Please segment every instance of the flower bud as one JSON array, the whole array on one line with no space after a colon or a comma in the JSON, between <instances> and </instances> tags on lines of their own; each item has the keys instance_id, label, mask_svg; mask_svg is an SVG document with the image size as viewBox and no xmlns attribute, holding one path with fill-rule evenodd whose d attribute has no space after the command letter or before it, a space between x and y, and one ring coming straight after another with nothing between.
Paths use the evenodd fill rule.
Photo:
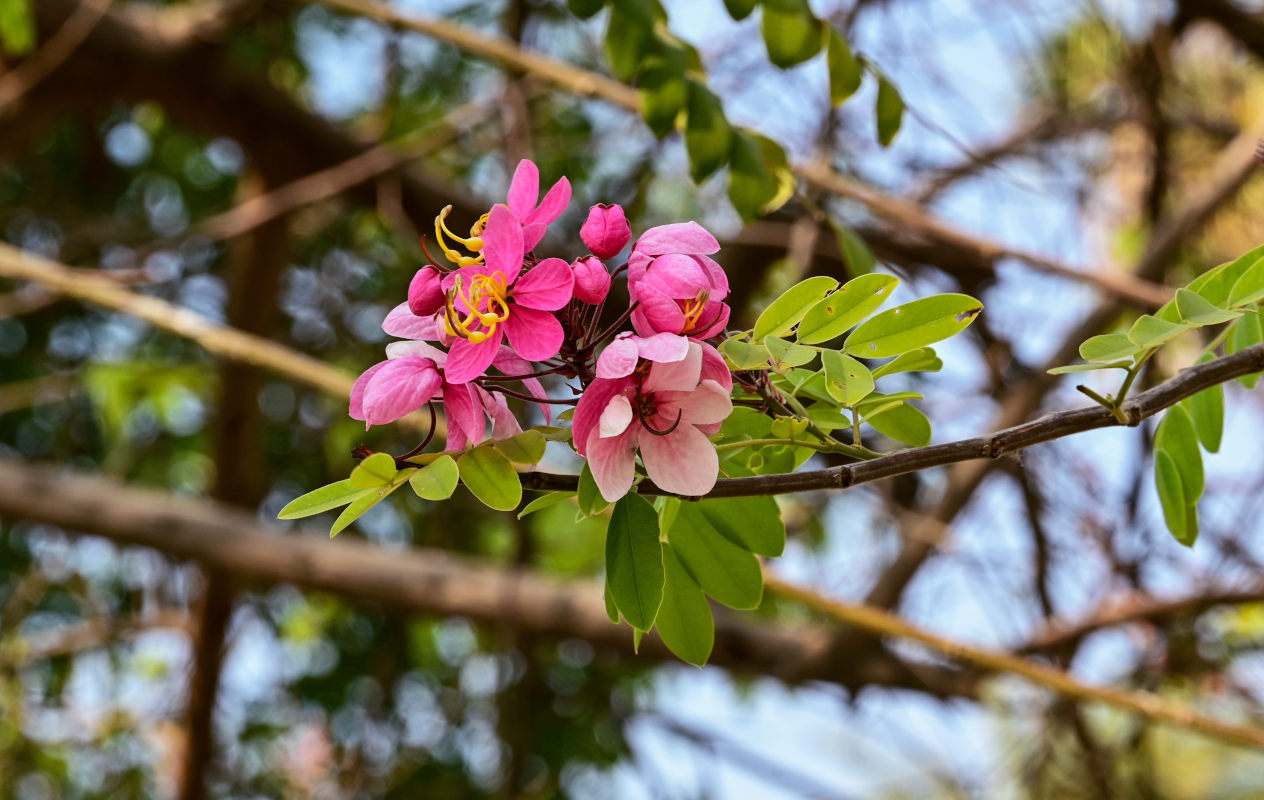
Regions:
<instances>
[{"instance_id":1,"label":"flower bud","mask_svg":"<svg viewBox=\"0 0 1264 800\"><path fill-rule=\"evenodd\" d=\"M590 256L577 259L572 266L574 278L574 296L583 302L595 305L605 299L611 286L612 280L609 272L603 263L597 258Z\"/></svg>"},{"instance_id":2,"label":"flower bud","mask_svg":"<svg viewBox=\"0 0 1264 800\"><path fill-rule=\"evenodd\" d=\"M603 260L611 258L618 254L631 238L631 227L620 205L599 204L592 207L587 218L580 231L580 235L585 244L595 256Z\"/></svg>"},{"instance_id":3,"label":"flower bud","mask_svg":"<svg viewBox=\"0 0 1264 800\"><path fill-rule=\"evenodd\" d=\"M411 311L418 316L428 316L433 314L443 307L445 297L442 285L442 274L431 265L418 270L410 284L408 294L408 304Z\"/></svg>"}]
</instances>

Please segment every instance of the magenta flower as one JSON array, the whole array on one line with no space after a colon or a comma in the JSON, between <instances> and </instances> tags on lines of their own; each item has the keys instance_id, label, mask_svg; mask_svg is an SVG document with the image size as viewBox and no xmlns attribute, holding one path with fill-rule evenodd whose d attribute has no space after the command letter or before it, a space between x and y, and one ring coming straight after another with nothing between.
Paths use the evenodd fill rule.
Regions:
<instances>
[{"instance_id":1,"label":"magenta flower","mask_svg":"<svg viewBox=\"0 0 1264 800\"><path fill-rule=\"evenodd\" d=\"M568 205L571 195L571 186L565 177L560 178L537 204L539 193L539 170L532 161L525 159L518 164L512 179L506 203L521 224L524 243L524 252L530 252L543 237L548 225L557 219Z\"/></svg>"},{"instance_id":2,"label":"magenta flower","mask_svg":"<svg viewBox=\"0 0 1264 800\"><path fill-rule=\"evenodd\" d=\"M540 361L557 355L564 340L564 332L560 322L550 313L565 306L573 295L573 276L569 265L560 258L549 258L524 271L524 228L508 207L498 205L490 212L481 248L486 263L467 266L445 276L444 285L447 294L443 324L453 339L446 367L447 378L454 383L465 383L481 375L492 363L505 337L518 355L530 361Z\"/></svg>"},{"instance_id":3,"label":"magenta flower","mask_svg":"<svg viewBox=\"0 0 1264 800\"><path fill-rule=\"evenodd\" d=\"M717 480L719 469L718 457L709 437L731 412L731 376L717 353L711 347L689 341L685 357L675 361L646 361L647 370L635 369L631 375L609 379L598 378L588 386L577 407L573 422L573 439L580 454L585 456L602 496L613 503L629 491L635 479L635 463L638 451L650 479L663 490L686 496L700 496L709 492Z\"/></svg>"},{"instance_id":4,"label":"magenta flower","mask_svg":"<svg viewBox=\"0 0 1264 800\"><path fill-rule=\"evenodd\" d=\"M594 255L603 260L612 258L620 252L631 238L631 228L623 209L617 204L599 204L592 207L587 218L580 231L581 239Z\"/></svg>"},{"instance_id":5,"label":"magenta flower","mask_svg":"<svg viewBox=\"0 0 1264 800\"><path fill-rule=\"evenodd\" d=\"M419 316L432 316L443 307L445 296L442 284L443 274L433 266L425 266L416 273L409 286L407 304L412 313Z\"/></svg>"},{"instance_id":6,"label":"magenta flower","mask_svg":"<svg viewBox=\"0 0 1264 800\"><path fill-rule=\"evenodd\" d=\"M661 332L687 335L693 338L705 339L722 332L729 319L729 307L722 301L728 296L729 286L724 270L707 255L718 251L720 245L711 234L694 221L656 227L645 232L634 245L629 261L629 294L636 306L631 318L634 329L644 337Z\"/></svg>"},{"instance_id":7,"label":"magenta flower","mask_svg":"<svg viewBox=\"0 0 1264 800\"><path fill-rule=\"evenodd\" d=\"M605 266L597 257L588 256L576 260L572 265L572 270L574 277L574 296L582 302L595 305L601 303L607 295L611 286L612 280L610 273Z\"/></svg>"}]
</instances>

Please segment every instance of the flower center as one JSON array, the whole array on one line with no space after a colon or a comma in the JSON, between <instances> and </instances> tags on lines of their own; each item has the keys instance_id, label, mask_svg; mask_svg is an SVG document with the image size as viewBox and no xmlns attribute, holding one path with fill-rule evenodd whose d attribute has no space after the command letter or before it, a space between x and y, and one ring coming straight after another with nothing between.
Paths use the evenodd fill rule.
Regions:
<instances>
[{"instance_id":1,"label":"flower center","mask_svg":"<svg viewBox=\"0 0 1264 800\"><path fill-rule=\"evenodd\" d=\"M446 219L452 210L452 205L445 206L435 220L435 228L436 240L447 258L458 267L484 264L484 257L482 251L484 243L481 237L487 223L489 212L482 215L471 228L469 237L461 237L452 232L446 225ZM464 255L449 245L447 238L462 245L474 255Z\"/></svg>"},{"instance_id":2,"label":"flower center","mask_svg":"<svg viewBox=\"0 0 1264 800\"><path fill-rule=\"evenodd\" d=\"M454 286L449 290L444 310L445 323L449 334L466 339L475 344L481 343L494 335L498 324L507 320L509 316L508 298L509 290L503 273L496 271L490 275L476 274L470 281L468 287L463 285L463 276L456 274ZM466 311L463 319L457 307L458 300Z\"/></svg>"},{"instance_id":3,"label":"flower center","mask_svg":"<svg viewBox=\"0 0 1264 800\"><path fill-rule=\"evenodd\" d=\"M685 316L685 324L682 332L688 332L693 330L697 324L705 309L709 298L709 292L706 290L701 290L695 298L684 302L682 306L682 310Z\"/></svg>"}]
</instances>

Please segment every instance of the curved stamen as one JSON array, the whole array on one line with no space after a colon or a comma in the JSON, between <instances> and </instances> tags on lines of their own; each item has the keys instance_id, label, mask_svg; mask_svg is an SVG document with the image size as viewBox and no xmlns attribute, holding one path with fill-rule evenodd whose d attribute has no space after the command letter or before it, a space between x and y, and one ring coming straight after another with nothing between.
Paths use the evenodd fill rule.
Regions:
<instances>
[{"instance_id":1,"label":"curved stamen","mask_svg":"<svg viewBox=\"0 0 1264 800\"><path fill-rule=\"evenodd\" d=\"M678 409L677 419L666 430L659 430L652 427L646 417L642 417L642 424L646 430L652 434L659 436L665 436L675 431L680 425L683 415L683 409Z\"/></svg>"},{"instance_id":2,"label":"curved stamen","mask_svg":"<svg viewBox=\"0 0 1264 800\"><path fill-rule=\"evenodd\" d=\"M459 267L469 266L483 263L483 255L481 251L484 244L482 238L477 236L461 237L452 232L446 225L446 219L452 210L452 205L444 207L435 219L435 230L437 242L447 258ZM468 256L463 255L448 245L445 236L463 245L476 255Z\"/></svg>"}]
</instances>

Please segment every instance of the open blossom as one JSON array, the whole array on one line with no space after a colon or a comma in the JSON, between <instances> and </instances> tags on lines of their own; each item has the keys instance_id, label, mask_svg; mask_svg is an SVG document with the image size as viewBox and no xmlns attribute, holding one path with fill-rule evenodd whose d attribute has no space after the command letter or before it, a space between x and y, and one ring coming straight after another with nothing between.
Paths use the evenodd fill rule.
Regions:
<instances>
[{"instance_id":1,"label":"open blossom","mask_svg":"<svg viewBox=\"0 0 1264 800\"><path fill-rule=\"evenodd\" d=\"M586 220L580 230L581 239L596 257L603 260L612 258L619 253L631 238L631 227L621 206L614 204L599 204L592 207Z\"/></svg>"},{"instance_id":2,"label":"open blossom","mask_svg":"<svg viewBox=\"0 0 1264 800\"><path fill-rule=\"evenodd\" d=\"M547 259L524 271L524 229L509 208L497 205L490 213L482 244L484 263L467 266L445 276L446 305L443 310L443 323L447 334L453 336L447 367L448 379L455 383L467 382L483 374L491 364L505 337L518 355L530 361L540 361L558 355L565 335L561 324L551 312L561 308L570 301L573 291L573 278L569 264L558 258Z\"/></svg>"},{"instance_id":3,"label":"open blossom","mask_svg":"<svg viewBox=\"0 0 1264 800\"><path fill-rule=\"evenodd\" d=\"M673 362L680 361L688 355L691 346L687 337L666 333L657 334L647 337L641 337L629 332L619 333L598 358L596 374L598 378L614 379L631 375L641 360L656 362Z\"/></svg>"},{"instance_id":4,"label":"open blossom","mask_svg":"<svg viewBox=\"0 0 1264 800\"><path fill-rule=\"evenodd\" d=\"M631 318L634 329L643 337L662 332L687 335L693 338L707 339L723 331L729 317L729 307L722 301L728 296L729 286L724 270L708 255L719 251L719 244L711 234L694 221L656 227L644 233L634 245L629 261L629 293L636 306Z\"/></svg>"},{"instance_id":5,"label":"open blossom","mask_svg":"<svg viewBox=\"0 0 1264 800\"><path fill-rule=\"evenodd\" d=\"M612 502L626 494L633 484L638 450L649 478L663 490L687 496L701 496L710 491L719 477L718 455L708 437L731 412L731 375L714 349L697 342L688 342L686 357L673 361L642 361L632 374L618 378L593 380L582 396L573 420L573 439L580 454L585 456L602 496Z\"/></svg>"}]
</instances>

